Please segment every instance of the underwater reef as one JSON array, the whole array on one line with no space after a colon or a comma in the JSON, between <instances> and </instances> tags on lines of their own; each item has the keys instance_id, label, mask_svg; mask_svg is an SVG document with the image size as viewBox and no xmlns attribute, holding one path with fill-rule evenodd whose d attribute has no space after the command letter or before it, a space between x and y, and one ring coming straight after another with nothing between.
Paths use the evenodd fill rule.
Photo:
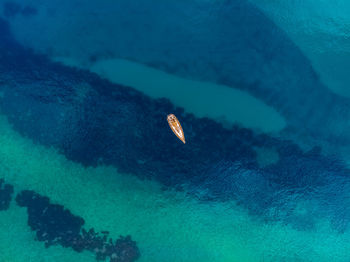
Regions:
<instances>
[{"instance_id":1,"label":"underwater reef","mask_svg":"<svg viewBox=\"0 0 350 262\"><path fill-rule=\"evenodd\" d=\"M61 205L51 203L49 198L38 194L30 190L24 190L16 195L16 203L21 207L26 207L28 216L28 225L32 230L36 232L36 240L44 242L46 249L52 245L60 245L67 248L70 247L76 252L80 252L87 250L96 254L96 259L103 262L107 257L109 262L132 262L137 260L140 256L140 252L135 241L131 240L131 236L121 236L115 241L109 237L109 231L95 232L93 228L86 230L83 226L85 222L83 218L75 215ZM8 209L11 201L14 190L13 185L5 183L4 179L0 179L0 211L4 211Z\"/></svg>"},{"instance_id":2,"label":"underwater reef","mask_svg":"<svg viewBox=\"0 0 350 262\"><path fill-rule=\"evenodd\" d=\"M87 250L96 254L96 259L103 261L107 259L111 262L132 262L137 260L140 256L140 252L135 241L131 240L131 236L121 236L115 241L109 237L109 232L103 231L99 233L95 232L93 228L86 230L83 226L85 222L83 218L73 214L63 206L58 204L51 204L49 198L38 194L30 190L24 190L16 195L16 202L18 206L27 208L28 220L28 225L36 234L36 240L45 243L45 247L48 248L52 245L60 245L67 248L69 247L77 252L81 252ZM8 210L14 189L13 185L5 183L4 179L0 179L0 211Z\"/></svg>"},{"instance_id":3,"label":"underwater reef","mask_svg":"<svg viewBox=\"0 0 350 262\"><path fill-rule=\"evenodd\" d=\"M108 232L96 233L93 228L86 230L82 227L85 223L83 218L74 215L68 210L61 205L55 204L51 204L49 199L32 191L25 190L16 195L16 201L19 206L27 208L28 216L28 224L36 233L37 240L45 242L46 247L56 244L60 244L64 247L69 247L78 252L86 250L96 253L96 260L104 260L108 257L110 262L131 262L136 260L140 254L135 242L131 240L131 236L121 237L115 241L108 237Z\"/></svg>"},{"instance_id":4,"label":"underwater reef","mask_svg":"<svg viewBox=\"0 0 350 262\"><path fill-rule=\"evenodd\" d=\"M346 193L350 190L349 170L336 155L325 155L319 146L305 152L295 142L271 136L267 134L257 134L252 130L235 126L229 129L208 118L198 118L191 114L185 114L183 109L174 107L167 99L152 99L129 87L113 84L87 71L66 67L50 61L44 56L38 55L18 44L13 38L6 22L0 19L0 72L1 110L16 131L38 143L56 148L69 159L87 166L110 165L117 167L119 171L145 179L155 179L166 188L180 190L202 201L225 201L234 200L253 215L267 221L281 221L301 230L308 230L314 228L314 218L326 217L338 231L343 232L350 221L350 203ZM170 131L165 117L170 112L178 116L185 131L187 143L184 147ZM256 148L269 148L277 152L278 160L263 167L258 164ZM312 203L306 212L294 213L296 199ZM78 218L73 218L75 231L80 223Z\"/></svg>"},{"instance_id":5,"label":"underwater reef","mask_svg":"<svg viewBox=\"0 0 350 262\"><path fill-rule=\"evenodd\" d=\"M109 237L109 232L103 231L99 233L95 232L93 228L86 230L83 226L85 222L83 218L75 215L61 205L51 203L49 198L38 194L30 190L24 190L16 195L16 203L21 207L26 207L28 216L28 225L32 230L36 232L36 240L44 242L46 249L52 245L60 245L64 247L71 247L74 251L79 252L87 250L96 254L96 259L102 261L109 257L109 262L132 262L137 260L140 256L140 252L135 241L131 240L131 236L121 236L115 241ZM14 190L13 185L5 183L4 179L0 179L0 211L4 211L8 209L11 201Z\"/></svg>"}]
</instances>

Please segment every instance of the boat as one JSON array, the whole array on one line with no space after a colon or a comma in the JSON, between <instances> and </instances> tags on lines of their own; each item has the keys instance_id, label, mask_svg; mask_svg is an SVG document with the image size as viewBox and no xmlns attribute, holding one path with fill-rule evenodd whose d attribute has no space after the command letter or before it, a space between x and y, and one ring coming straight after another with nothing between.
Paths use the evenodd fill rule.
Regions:
<instances>
[{"instance_id":1,"label":"boat","mask_svg":"<svg viewBox=\"0 0 350 262\"><path fill-rule=\"evenodd\" d=\"M174 114L170 114L167 116L167 120L170 127L173 132L184 144L186 143L184 133L181 125L179 121L175 115Z\"/></svg>"}]
</instances>

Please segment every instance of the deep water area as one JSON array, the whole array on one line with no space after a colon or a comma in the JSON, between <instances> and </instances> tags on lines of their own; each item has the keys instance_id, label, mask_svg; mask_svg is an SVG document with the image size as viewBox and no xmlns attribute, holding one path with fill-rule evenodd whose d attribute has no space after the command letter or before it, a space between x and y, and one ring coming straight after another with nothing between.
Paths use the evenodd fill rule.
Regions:
<instances>
[{"instance_id":1,"label":"deep water area","mask_svg":"<svg viewBox=\"0 0 350 262\"><path fill-rule=\"evenodd\" d=\"M281 5L258 0L216 1L104 1L100 2L80 1L35 1L0 1L0 228L1 261L62 261L204 261L230 262L235 261L327 261L344 262L350 260L350 204L349 133L350 99L339 83L331 84L331 75L324 75L320 60L296 35L286 30L289 20L281 21L275 13ZM181 122L186 138L185 145L172 133L166 120L169 113L175 114ZM348 38L347 30L336 36ZM23 246L23 252L16 252L17 246Z\"/></svg>"}]
</instances>

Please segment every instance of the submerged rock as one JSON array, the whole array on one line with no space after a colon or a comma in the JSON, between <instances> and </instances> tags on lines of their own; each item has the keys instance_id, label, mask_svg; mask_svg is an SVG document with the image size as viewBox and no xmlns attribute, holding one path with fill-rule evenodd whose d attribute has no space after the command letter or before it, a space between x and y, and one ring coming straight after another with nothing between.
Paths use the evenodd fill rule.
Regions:
<instances>
[{"instance_id":1,"label":"submerged rock","mask_svg":"<svg viewBox=\"0 0 350 262\"><path fill-rule=\"evenodd\" d=\"M9 207L13 192L14 192L13 186L4 182L4 179L0 179L0 210L7 210Z\"/></svg>"},{"instance_id":2,"label":"submerged rock","mask_svg":"<svg viewBox=\"0 0 350 262\"><path fill-rule=\"evenodd\" d=\"M17 15L21 11L21 7L17 2L9 1L8 1L3 4L3 13L5 17L13 17Z\"/></svg>"},{"instance_id":3,"label":"submerged rock","mask_svg":"<svg viewBox=\"0 0 350 262\"><path fill-rule=\"evenodd\" d=\"M8 1L3 4L3 13L5 17L9 18L14 17L19 14L20 14L27 17L27 16L31 16L36 15L38 11L37 10L36 8L30 5L27 5L22 8L22 7L19 3L11 1Z\"/></svg>"},{"instance_id":4,"label":"submerged rock","mask_svg":"<svg viewBox=\"0 0 350 262\"><path fill-rule=\"evenodd\" d=\"M32 6L28 5L29 6L25 6L21 11L21 14L24 16L32 16L37 14L38 12L36 8Z\"/></svg>"}]
</instances>

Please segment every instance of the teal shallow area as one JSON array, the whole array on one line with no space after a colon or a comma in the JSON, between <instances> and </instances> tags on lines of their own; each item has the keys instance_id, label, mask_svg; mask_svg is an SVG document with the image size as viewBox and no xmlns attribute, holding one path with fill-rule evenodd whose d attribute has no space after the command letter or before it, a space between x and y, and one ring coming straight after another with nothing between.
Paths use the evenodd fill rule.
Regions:
<instances>
[{"instance_id":1,"label":"teal shallow area","mask_svg":"<svg viewBox=\"0 0 350 262\"><path fill-rule=\"evenodd\" d=\"M347 64L350 15L341 11L348 5L341 0L335 0L333 6L322 0L319 5L313 0L283 3L259 0L222 1L130 1L36 0L19 2L0 0L0 177L14 189L8 209L2 207L6 195L0 185L0 262L45 261L75 262L96 261L96 254L107 251L104 247L79 250L70 233L57 226L55 219L64 221L62 225L73 223L72 214L84 219L84 229L93 228L95 232L107 232L114 241L121 236L131 236L141 254L136 261L151 262L343 262L350 261L350 209L349 132L350 100L346 87L350 82L344 68ZM19 197L26 189L50 200L51 208L64 207L67 217L58 212L46 217L48 208L40 208L41 202L36 197L32 209L20 205ZM175 113L183 125L187 143L183 145L171 132L166 121L166 113ZM114 254L102 260L114 262L135 260ZM125 254L134 252L129 245L120 248ZM303 23L312 16L309 28ZM327 68L328 63L334 62L331 72ZM53 244L47 238L51 233L54 237Z\"/></svg>"},{"instance_id":2,"label":"teal shallow area","mask_svg":"<svg viewBox=\"0 0 350 262\"><path fill-rule=\"evenodd\" d=\"M348 248L349 230L341 234L330 227L328 220L317 220L317 228L302 232L282 223L267 224L253 218L235 202L219 203L201 203L188 197L183 193L162 190L157 182L139 180L129 175L120 173L113 167L102 166L94 168L85 168L68 160L54 150L36 145L14 132L3 116L1 122L1 172L4 178L18 190L29 189L49 197L53 202L62 204L72 212L85 218L87 227L93 227L98 231L108 230L114 238L121 233L132 235L139 245L141 254L139 261L306 261L346 261L349 257ZM72 249L55 246L45 249L43 243L34 240L35 236L26 224L27 217L25 210L17 206L12 202L9 210L1 212L1 245L4 251L0 256L6 261L25 261L29 258L34 261L95 261L94 256L88 252L76 253ZM307 213L312 202L297 201L296 213Z\"/></svg>"}]
</instances>

